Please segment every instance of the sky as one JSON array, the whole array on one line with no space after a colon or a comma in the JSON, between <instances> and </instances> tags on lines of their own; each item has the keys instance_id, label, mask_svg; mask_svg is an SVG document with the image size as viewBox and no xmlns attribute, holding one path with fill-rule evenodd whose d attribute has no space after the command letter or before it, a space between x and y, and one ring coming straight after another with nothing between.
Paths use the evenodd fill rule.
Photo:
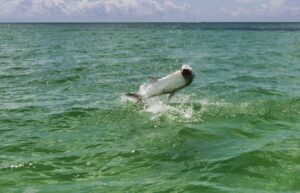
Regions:
<instances>
[{"instance_id":1,"label":"sky","mask_svg":"<svg viewBox=\"0 0 300 193\"><path fill-rule=\"evenodd\" d=\"M0 22L204 22L277 22L281 22L285 21L290 22L300 22L300 0L0 0Z\"/></svg>"}]
</instances>

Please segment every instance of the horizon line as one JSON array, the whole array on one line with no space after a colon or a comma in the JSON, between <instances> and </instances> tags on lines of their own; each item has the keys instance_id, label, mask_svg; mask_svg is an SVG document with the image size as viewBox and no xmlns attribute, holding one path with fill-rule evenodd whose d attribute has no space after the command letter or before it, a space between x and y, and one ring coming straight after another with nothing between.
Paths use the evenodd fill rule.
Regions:
<instances>
[{"instance_id":1,"label":"horizon line","mask_svg":"<svg viewBox=\"0 0 300 193\"><path fill-rule=\"evenodd\" d=\"M16 21L18 22L0 22L0 24L85 24L83 23L89 24L87 23L94 24L113 24L111 23L120 24L134 24L151 23L155 24L164 23L172 23L185 24L183 23L190 24L212 23L300 23L300 21L47 21L43 22L35 21L25 21L21 22Z\"/></svg>"}]
</instances>

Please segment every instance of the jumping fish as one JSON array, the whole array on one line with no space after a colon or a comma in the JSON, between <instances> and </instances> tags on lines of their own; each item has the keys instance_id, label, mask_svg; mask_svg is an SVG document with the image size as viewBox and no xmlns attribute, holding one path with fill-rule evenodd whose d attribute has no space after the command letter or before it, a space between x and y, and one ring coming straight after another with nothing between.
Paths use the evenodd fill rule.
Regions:
<instances>
[{"instance_id":1,"label":"jumping fish","mask_svg":"<svg viewBox=\"0 0 300 193\"><path fill-rule=\"evenodd\" d=\"M169 100L175 93L175 92L191 84L193 80L194 76L192 69L189 65L185 64L183 64L181 68L175 72L166 76L162 78L158 79L151 78L151 83L147 85L142 85L140 91L136 93L129 93L125 95L138 99L136 100L142 100L161 95L168 94L169 94Z\"/></svg>"}]
</instances>

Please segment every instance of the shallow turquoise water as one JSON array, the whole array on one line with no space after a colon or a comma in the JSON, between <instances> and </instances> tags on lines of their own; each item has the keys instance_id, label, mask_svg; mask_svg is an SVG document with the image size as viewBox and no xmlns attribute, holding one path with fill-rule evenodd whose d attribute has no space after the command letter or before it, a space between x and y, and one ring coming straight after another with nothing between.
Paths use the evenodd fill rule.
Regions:
<instances>
[{"instance_id":1,"label":"shallow turquoise water","mask_svg":"<svg viewBox=\"0 0 300 193\"><path fill-rule=\"evenodd\" d=\"M250 192L300 192L300 23L225 23L175 24L0 24L0 31L0 190L4 192ZM192 84L178 93L168 104L164 96L150 101L148 105L141 107L124 100L124 93L136 91L140 85L146 82L149 76L160 77L177 70L184 62L193 66L196 76Z\"/></svg>"}]
</instances>

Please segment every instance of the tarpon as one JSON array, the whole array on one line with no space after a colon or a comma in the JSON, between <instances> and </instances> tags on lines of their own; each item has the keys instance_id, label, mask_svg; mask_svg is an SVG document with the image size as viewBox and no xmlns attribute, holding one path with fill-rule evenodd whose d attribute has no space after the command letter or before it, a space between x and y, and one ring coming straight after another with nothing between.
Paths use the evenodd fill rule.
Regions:
<instances>
[{"instance_id":1,"label":"tarpon","mask_svg":"<svg viewBox=\"0 0 300 193\"><path fill-rule=\"evenodd\" d=\"M158 79L150 78L152 79L150 84L146 85L142 85L138 93L129 93L125 95L132 97L133 97L139 100L142 100L161 95L168 94L169 94L169 100L175 93L175 92L191 84L193 80L194 76L192 69L189 65L185 64L179 70L162 78Z\"/></svg>"}]
</instances>

